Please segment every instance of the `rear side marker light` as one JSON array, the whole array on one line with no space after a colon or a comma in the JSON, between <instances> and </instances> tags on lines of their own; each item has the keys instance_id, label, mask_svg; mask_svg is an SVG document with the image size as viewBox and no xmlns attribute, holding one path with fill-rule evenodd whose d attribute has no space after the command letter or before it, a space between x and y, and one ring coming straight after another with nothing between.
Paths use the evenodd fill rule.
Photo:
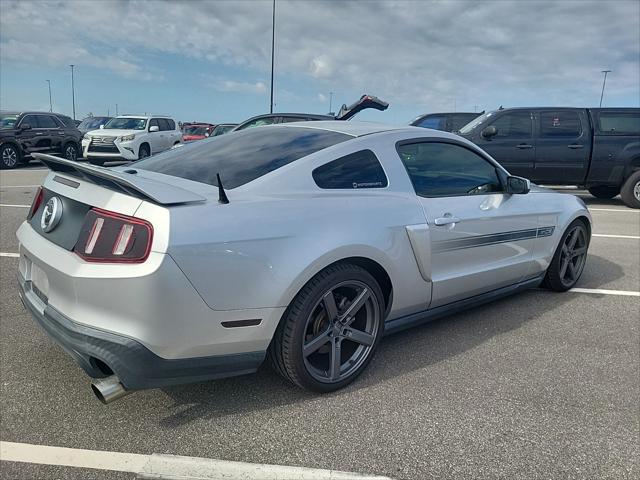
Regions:
<instances>
[{"instance_id":1,"label":"rear side marker light","mask_svg":"<svg viewBox=\"0 0 640 480\"><path fill-rule=\"evenodd\" d=\"M74 248L74 252L86 261L100 263L143 263L150 253L153 236L153 227L149 222L136 218L96 208L93 208L87 213L78 239Z\"/></svg>"},{"instance_id":2,"label":"rear side marker light","mask_svg":"<svg viewBox=\"0 0 640 480\"><path fill-rule=\"evenodd\" d=\"M44 195L44 192L41 186L39 186L37 191L27 216L27 220L31 220L39 208L42 203Z\"/></svg>"}]
</instances>

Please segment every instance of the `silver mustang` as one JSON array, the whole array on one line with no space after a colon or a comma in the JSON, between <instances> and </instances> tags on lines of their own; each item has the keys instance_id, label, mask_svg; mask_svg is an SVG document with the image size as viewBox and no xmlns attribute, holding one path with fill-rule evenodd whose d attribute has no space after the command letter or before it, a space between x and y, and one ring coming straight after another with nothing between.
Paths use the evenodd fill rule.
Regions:
<instances>
[{"instance_id":1,"label":"silver mustang","mask_svg":"<svg viewBox=\"0 0 640 480\"><path fill-rule=\"evenodd\" d=\"M111 170L43 155L37 155L51 170L17 234L20 242L19 291L25 306L49 334L91 375L93 391L105 404L133 390L253 373L267 356L277 371L294 384L322 393L349 385L366 367L383 335L541 284L557 292L572 288L583 271L590 239L591 217L579 198L542 189L511 175L475 145L453 134L414 127L390 127L367 123L323 121L261 127L209 139Z\"/></svg>"}]
</instances>

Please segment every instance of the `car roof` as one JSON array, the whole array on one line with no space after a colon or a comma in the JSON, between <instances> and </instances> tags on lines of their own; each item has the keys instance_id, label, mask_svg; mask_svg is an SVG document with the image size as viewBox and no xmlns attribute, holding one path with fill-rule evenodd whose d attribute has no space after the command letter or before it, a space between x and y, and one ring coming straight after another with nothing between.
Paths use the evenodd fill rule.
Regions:
<instances>
[{"instance_id":1,"label":"car roof","mask_svg":"<svg viewBox=\"0 0 640 480\"><path fill-rule=\"evenodd\" d=\"M423 134L431 130L418 127L399 125L391 125L373 122L355 121L329 120L331 121L318 121L296 122L260 127L256 128L307 128L318 129L340 133L357 137L378 133L396 131L418 132L422 136L429 136ZM447 132L433 131L439 135Z\"/></svg>"}]
</instances>

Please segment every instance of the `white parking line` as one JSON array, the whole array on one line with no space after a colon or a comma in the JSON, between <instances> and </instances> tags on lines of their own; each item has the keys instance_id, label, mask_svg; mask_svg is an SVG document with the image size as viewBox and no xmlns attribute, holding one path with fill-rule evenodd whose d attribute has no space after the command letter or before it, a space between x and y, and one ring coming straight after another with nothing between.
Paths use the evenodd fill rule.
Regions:
<instances>
[{"instance_id":1,"label":"white parking line","mask_svg":"<svg viewBox=\"0 0 640 480\"><path fill-rule=\"evenodd\" d=\"M30 205L11 204L0 204L0 207L19 208L30 208Z\"/></svg>"},{"instance_id":2,"label":"white parking line","mask_svg":"<svg viewBox=\"0 0 640 480\"><path fill-rule=\"evenodd\" d=\"M615 290L599 289L577 288L573 288L569 290L570 292L592 294L614 295L623 296L629 296L640 297L640 292L636 291L627 291Z\"/></svg>"},{"instance_id":3,"label":"white parking line","mask_svg":"<svg viewBox=\"0 0 640 480\"><path fill-rule=\"evenodd\" d=\"M589 208L588 207L589 211L601 211L614 212L635 213L640 213L640 210L630 209L624 209L604 208Z\"/></svg>"},{"instance_id":4,"label":"white parking line","mask_svg":"<svg viewBox=\"0 0 640 480\"><path fill-rule=\"evenodd\" d=\"M602 234L592 234L593 237L612 238L634 239L640 239L640 236L622 235Z\"/></svg>"},{"instance_id":5,"label":"white parking line","mask_svg":"<svg viewBox=\"0 0 640 480\"><path fill-rule=\"evenodd\" d=\"M226 461L212 459L158 454L148 455L67 448L8 442L0 442L0 458L4 461L9 461L114 471L131 472L150 479L170 478L193 479L222 479L283 480L287 479L314 480L389 480L389 477L372 476L329 470Z\"/></svg>"},{"instance_id":6,"label":"white parking line","mask_svg":"<svg viewBox=\"0 0 640 480\"><path fill-rule=\"evenodd\" d=\"M17 253L12 253L4 252L0 252L0 257L19 258L21 254Z\"/></svg>"}]
</instances>

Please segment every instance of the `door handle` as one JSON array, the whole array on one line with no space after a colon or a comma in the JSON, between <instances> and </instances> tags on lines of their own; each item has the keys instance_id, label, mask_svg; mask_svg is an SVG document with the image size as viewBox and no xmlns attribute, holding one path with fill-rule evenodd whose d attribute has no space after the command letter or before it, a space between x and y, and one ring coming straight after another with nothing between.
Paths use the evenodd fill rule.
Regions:
<instances>
[{"instance_id":1,"label":"door handle","mask_svg":"<svg viewBox=\"0 0 640 480\"><path fill-rule=\"evenodd\" d=\"M573 149L579 149L584 148L584 145L578 144L572 144L568 145L568 148Z\"/></svg>"},{"instance_id":2,"label":"door handle","mask_svg":"<svg viewBox=\"0 0 640 480\"><path fill-rule=\"evenodd\" d=\"M523 143L515 146L517 147L515 148L522 149L529 149L533 148L533 145Z\"/></svg>"},{"instance_id":3,"label":"door handle","mask_svg":"<svg viewBox=\"0 0 640 480\"><path fill-rule=\"evenodd\" d=\"M454 217L450 215L452 214L445 214L443 217L437 218L434 221L435 225L440 226L450 225L453 224L461 222L460 218Z\"/></svg>"}]
</instances>

